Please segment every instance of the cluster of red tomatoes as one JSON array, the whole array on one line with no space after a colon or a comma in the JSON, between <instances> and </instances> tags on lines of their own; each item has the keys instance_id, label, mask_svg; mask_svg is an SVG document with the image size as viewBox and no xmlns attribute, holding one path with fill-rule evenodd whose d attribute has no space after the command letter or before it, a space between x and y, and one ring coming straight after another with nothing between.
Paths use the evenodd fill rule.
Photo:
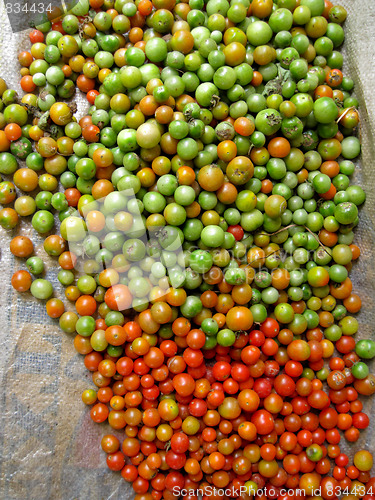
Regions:
<instances>
[{"instance_id":1,"label":"cluster of red tomatoes","mask_svg":"<svg viewBox=\"0 0 375 500\"><path fill-rule=\"evenodd\" d=\"M220 498L223 489L235 498L247 499L258 490L258 497L279 499L312 497L319 488L323 499L337 498L339 491L347 491L352 499L360 497L371 500L374 480L370 475L372 455L363 449L355 454L354 465L350 465L348 456L340 450L341 430L349 442L357 441L360 431L369 425L369 418L363 411L349 368L354 352L330 359L330 372L327 391L320 380L310 376L309 368L324 358L320 329L307 330L306 340L296 339L283 346L286 333L273 318L268 318L256 329L240 333L232 347L220 346L202 353L205 337L202 331L194 328L186 318L180 317L173 322L174 339L158 339L157 345L151 346L142 335L142 330L136 321L130 321L123 326L111 326L105 330L107 342L123 342L124 355L116 361L97 352L85 355L85 366L93 372L94 383L99 387L98 392L87 390L83 395L84 402L92 405L91 416L96 423L107 421L116 430L124 430L125 438L121 441L114 435L105 435L102 440L102 449L107 452L107 464L111 470L120 471L125 480L131 482L138 500L176 498L176 492L185 489L189 500L195 499L197 489L208 489L205 498ZM366 495L353 494L361 489ZM358 386L361 392L366 393L364 386ZM105 328L103 319L98 327ZM288 495L279 495L288 489Z\"/></svg>"}]
</instances>

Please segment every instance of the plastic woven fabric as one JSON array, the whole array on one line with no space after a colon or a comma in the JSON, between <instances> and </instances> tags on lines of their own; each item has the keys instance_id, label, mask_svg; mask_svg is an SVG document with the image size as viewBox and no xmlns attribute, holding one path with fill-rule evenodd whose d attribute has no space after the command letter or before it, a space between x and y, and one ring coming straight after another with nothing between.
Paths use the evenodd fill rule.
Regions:
<instances>
[{"instance_id":1,"label":"plastic woven fabric","mask_svg":"<svg viewBox=\"0 0 375 500\"><path fill-rule=\"evenodd\" d=\"M82 356L75 353L72 336L62 332L57 323L47 316L44 303L36 300L29 294L17 294L9 284L13 271L24 267L24 263L9 253L9 240L16 235L0 229L0 420L0 500L125 500L134 498L133 491L118 474L107 470L105 455L100 448L101 437L110 430L109 426L93 424L89 415L89 410L81 401L81 392L92 385L90 375L84 367ZM355 242L360 246L362 254L358 262L354 264L351 276L354 282L354 290L362 297L363 307L358 317L360 324L358 338L372 337L375 323L375 257L374 244L375 186L373 170L375 155L374 139L375 105L374 85L375 77L375 0L340 0L349 12L345 26L345 73L355 80L356 95L360 102L362 157L357 164L354 180L366 189L367 201L360 214L360 224L356 231ZM0 8L0 76L5 79L10 87L20 91L17 55L21 49L30 49L27 32L12 34L2 2ZM47 276L55 286L56 296L63 291L58 282L56 261L48 257L43 248L43 239L30 227L30 220L24 219L17 233L32 236L36 251L46 262ZM371 420L371 428L364 432L355 447L362 446L370 450L375 448L374 426ZM82 116L86 100L77 94L78 116ZM373 412L375 397L364 404L370 416ZM349 454L353 447L346 445Z\"/></svg>"}]
</instances>

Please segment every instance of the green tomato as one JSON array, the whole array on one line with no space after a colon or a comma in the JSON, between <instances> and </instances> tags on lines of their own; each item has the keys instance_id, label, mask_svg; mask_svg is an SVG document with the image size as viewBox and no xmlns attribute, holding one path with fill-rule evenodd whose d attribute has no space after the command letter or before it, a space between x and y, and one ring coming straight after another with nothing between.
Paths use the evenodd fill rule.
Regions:
<instances>
[{"instance_id":1,"label":"green tomato","mask_svg":"<svg viewBox=\"0 0 375 500\"><path fill-rule=\"evenodd\" d=\"M353 186L349 186L346 190L346 192L349 198L349 201L353 203L358 206L364 203L366 199L366 194L363 189L359 186L355 185L351 185Z\"/></svg>"},{"instance_id":2,"label":"green tomato","mask_svg":"<svg viewBox=\"0 0 375 500\"><path fill-rule=\"evenodd\" d=\"M186 220L187 215L184 207L176 203L169 203L165 208L163 215L166 222L170 225L175 226L179 226L183 224Z\"/></svg>"},{"instance_id":3,"label":"green tomato","mask_svg":"<svg viewBox=\"0 0 375 500\"><path fill-rule=\"evenodd\" d=\"M190 186L180 185L182 186L177 187L177 188L174 193L175 202L183 206L187 206L192 204L195 199L195 193L194 189Z\"/></svg>"},{"instance_id":4,"label":"green tomato","mask_svg":"<svg viewBox=\"0 0 375 500\"><path fill-rule=\"evenodd\" d=\"M252 191L248 190L244 190L244 191L239 192L235 201L237 209L241 211L242 212L250 212L255 209L257 201L257 197L256 196ZM234 224L238 224L239 220L238 221Z\"/></svg>"},{"instance_id":5,"label":"green tomato","mask_svg":"<svg viewBox=\"0 0 375 500\"><path fill-rule=\"evenodd\" d=\"M258 303L254 303L256 304L251 305L250 310L252 314L254 322L257 323L261 323L265 321L267 317L267 311L266 307L262 304ZM261 296L260 292L256 289L257 295L256 293L257 297L254 299L259 301L261 300Z\"/></svg>"},{"instance_id":6,"label":"green tomato","mask_svg":"<svg viewBox=\"0 0 375 500\"><path fill-rule=\"evenodd\" d=\"M338 204L335 209L334 216L339 223L344 225L351 224L355 221L358 215L358 211L357 207L354 203L350 202L344 202Z\"/></svg>"},{"instance_id":7,"label":"green tomato","mask_svg":"<svg viewBox=\"0 0 375 500\"><path fill-rule=\"evenodd\" d=\"M43 169L44 164L44 160L42 156L38 153L37 152L33 152L28 155L26 159L26 164L28 168L30 168L35 171L39 171Z\"/></svg>"},{"instance_id":8,"label":"green tomato","mask_svg":"<svg viewBox=\"0 0 375 500\"><path fill-rule=\"evenodd\" d=\"M344 158L347 159L351 160L355 158L359 155L361 150L361 146L360 142L358 138L353 136L349 136L351 137L345 137L341 143L341 147L342 149L341 153Z\"/></svg>"},{"instance_id":9,"label":"green tomato","mask_svg":"<svg viewBox=\"0 0 375 500\"><path fill-rule=\"evenodd\" d=\"M291 305L287 303L281 303L276 305L274 312L275 313L275 317L280 323L287 324L292 322L294 318L294 311Z\"/></svg>"},{"instance_id":10,"label":"green tomato","mask_svg":"<svg viewBox=\"0 0 375 500\"><path fill-rule=\"evenodd\" d=\"M156 38L156 37L148 40L145 47L145 53L148 59L152 62L160 62L164 60L167 56L168 49L167 48L167 44L165 40L161 38Z\"/></svg>"},{"instance_id":11,"label":"green tomato","mask_svg":"<svg viewBox=\"0 0 375 500\"><path fill-rule=\"evenodd\" d=\"M36 256L31 256L26 262L26 267L28 268L29 272L35 275L38 275L43 273L44 269L44 264L41 258Z\"/></svg>"},{"instance_id":12,"label":"green tomato","mask_svg":"<svg viewBox=\"0 0 375 500\"><path fill-rule=\"evenodd\" d=\"M190 219L185 222L183 229L183 233L186 241L194 241L198 240L201 234L202 228L203 230L203 225L201 221L197 219Z\"/></svg>"},{"instance_id":13,"label":"green tomato","mask_svg":"<svg viewBox=\"0 0 375 500\"><path fill-rule=\"evenodd\" d=\"M107 347L108 343L105 338L105 331L103 330L98 330L94 331L90 338L90 343L93 349L98 352L104 351Z\"/></svg>"},{"instance_id":14,"label":"green tomato","mask_svg":"<svg viewBox=\"0 0 375 500\"><path fill-rule=\"evenodd\" d=\"M47 69L46 74L46 76L47 82L55 86L57 86L63 84L65 77L64 73L59 66L51 66Z\"/></svg>"},{"instance_id":15,"label":"green tomato","mask_svg":"<svg viewBox=\"0 0 375 500\"><path fill-rule=\"evenodd\" d=\"M172 196L177 188L178 187L178 183L177 178L173 175L169 174L165 174L158 178L157 185L158 192L165 196Z\"/></svg>"},{"instance_id":16,"label":"green tomato","mask_svg":"<svg viewBox=\"0 0 375 500\"><path fill-rule=\"evenodd\" d=\"M253 210L249 212L241 214L241 225L244 230L248 232L253 232L257 229L262 226L264 219L264 217L261 211L257 209Z\"/></svg>"},{"instance_id":17,"label":"green tomato","mask_svg":"<svg viewBox=\"0 0 375 500\"><path fill-rule=\"evenodd\" d=\"M122 152L127 153L135 150L139 147L138 146L136 135L136 131L132 129L125 129L120 131L117 137L117 143L119 147Z\"/></svg>"},{"instance_id":18,"label":"green tomato","mask_svg":"<svg viewBox=\"0 0 375 500\"><path fill-rule=\"evenodd\" d=\"M37 279L32 282L30 289L31 294L36 298L38 299L45 300L49 299L52 295L53 293L53 289L52 284L48 281L44 279Z\"/></svg>"},{"instance_id":19,"label":"green tomato","mask_svg":"<svg viewBox=\"0 0 375 500\"><path fill-rule=\"evenodd\" d=\"M201 322L201 327L204 333L209 336L215 336L218 332L219 329L218 324L213 318L206 318Z\"/></svg>"},{"instance_id":20,"label":"green tomato","mask_svg":"<svg viewBox=\"0 0 375 500\"><path fill-rule=\"evenodd\" d=\"M216 85L218 89L223 90L229 90L235 83L237 79L237 75L234 69L228 66L223 66L218 68L215 73L213 79L214 84Z\"/></svg>"},{"instance_id":21,"label":"green tomato","mask_svg":"<svg viewBox=\"0 0 375 500\"><path fill-rule=\"evenodd\" d=\"M242 284L246 282L246 273L244 269L240 268L236 267L238 268L229 268L225 273L225 281L231 285L238 285Z\"/></svg>"},{"instance_id":22,"label":"green tomato","mask_svg":"<svg viewBox=\"0 0 375 500\"><path fill-rule=\"evenodd\" d=\"M14 173L17 169L18 168L18 164L16 158L10 153L6 152L2 152L1 154L0 152L0 174L9 175Z\"/></svg>"},{"instance_id":23,"label":"green tomato","mask_svg":"<svg viewBox=\"0 0 375 500\"><path fill-rule=\"evenodd\" d=\"M232 330L228 329L224 329L219 331L216 338L219 345L226 347L232 346L235 342L236 340L236 336L234 332Z\"/></svg>"},{"instance_id":24,"label":"green tomato","mask_svg":"<svg viewBox=\"0 0 375 500\"><path fill-rule=\"evenodd\" d=\"M68 286L72 284L74 280L74 275L72 271L68 270L60 270L58 274L58 279L60 283L64 286Z\"/></svg>"},{"instance_id":25,"label":"green tomato","mask_svg":"<svg viewBox=\"0 0 375 500\"><path fill-rule=\"evenodd\" d=\"M249 43L254 46L266 45L271 39L273 35L273 32L269 24L263 21L258 20L251 23L248 27L246 33Z\"/></svg>"},{"instance_id":26,"label":"green tomato","mask_svg":"<svg viewBox=\"0 0 375 500\"><path fill-rule=\"evenodd\" d=\"M46 233L50 231L53 227L54 225L54 219L52 213L46 210L38 210L33 216L32 221L32 225L34 229L40 233ZM52 199L52 194L51 197Z\"/></svg>"},{"instance_id":27,"label":"green tomato","mask_svg":"<svg viewBox=\"0 0 375 500\"><path fill-rule=\"evenodd\" d=\"M329 275L331 280L336 282L338 283L342 283L348 277L348 273L347 269L343 266L338 264L335 264L329 268Z\"/></svg>"},{"instance_id":28,"label":"green tomato","mask_svg":"<svg viewBox=\"0 0 375 500\"><path fill-rule=\"evenodd\" d=\"M217 204L218 201L216 196L215 193L204 191L203 191L199 194L198 198L198 202L202 209L205 210L211 210L215 208Z\"/></svg>"},{"instance_id":29,"label":"green tomato","mask_svg":"<svg viewBox=\"0 0 375 500\"><path fill-rule=\"evenodd\" d=\"M177 154L184 160L192 160L197 156L198 152L198 147L197 143L194 139L190 138L186 138L179 141L177 147Z\"/></svg>"},{"instance_id":30,"label":"green tomato","mask_svg":"<svg viewBox=\"0 0 375 500\"><path fill-rule=\"evenodd\" d=\"M198 86L195 92L195 97L198 103L204 108L209 107L216 104L216 100L219 92L218 88L213 83L209 82L204 82ZM224 59L225 60L224 53L223 55ZM216 95L216 99L215 98Z\"/></svg>"},{"instance_id":31,"label":"green tomato","mask_svg":"<svg viewBox=\"0 0 375 500\"><path fill-rule=\"evenodd\" d=\"M87 229L86 224L83 219L75 216L69 216L62 221L60 229L61 234L63 238L67 241L72 242L76 242L81 241L85 238L87 233Z\"/></svg>"},{"instance_id":32,"label":"green tomato","mask_svg":"<svg viewBox=\"0 0 375 500\"><path fill-rule=\"evenodd\" d=\"M323 452L322 447L315 443L306 448L306 454L309 460L313 461L311 462L316 462L320 461L323 457Z\"/></svg>"},{"instance_id":33,"label":"green tomato","mask_svg":"<svg viewBox=\"0 0 375 500\"><path fill-rule=\"evenodd\" d=\"M321 97L314 102L314 106L313 110L315 118L319 123L328 124L336 120L338 116L338 108L334 100L328 97Z\"/></svg>"},{"instance_id":34,"label":"green tomato","mask_svg":"<svg viewBox=\"0 0 375 500\"><path fill-rule=\"evenodd\" d=\"M369 368L366 363L362 362L356 362L351 368L352 375L357 379L362 379L366 378L369 374Z\"/></svg>"},{"instance_id":35,"label":"green tomato","mask_svg":"<svg viewBox=\"0 0 375 500\"><path fill-rule=\"evenodd\" d=\"M279 8L272 13L268 21L269 25L275 34L281 31L289 31L293 24L293 16L291 11L285 8Z\"/></svg>"},{"instance_id":36,"label":"green tomato","mask_svg":"<svg viewBox=\"0 0 375 500\"><path fill-rule=\"evenodd\" d=\"M359 325L357 319L351 316L347 316L345 315L344 317L340 319L339 324L342 330L344 335L353 335L358 332ZM346 314L346 309L345 312Z\"/></svg>"},{"instance_id":37,"label":"green tomato","mask_svg":"<svg viewBox=\"0 0 375 500\"><path fill-rule=\"evenodd\" d=\"M75 169L78 176L85 180L89 180L94 178L96 173L96 166L93 160L89 158L83 158L79 159L75 166Z\"/></svg>"},{"instance_id":38,"label":"green tomato","mask_svg":"<svg viewBox=\"0 0 375 500\"><path fill-rule=\"evenodd\" d=\"M129 239L124 243L123 248L123 252L127 259L133 262L136 262L141 260L145 257L146 253L146 249L145 245L142 240L136 239Z\"/></svg>"},{"instance_id":39,"label":"green tomato","mask_svg":"<svg viewBox=\"0 0 375 500\"><path fill-rule=\"evenodd\" d=\"M224 232L222 228L218 226L213 225L209 225L204 227L201 234L201 238L204 245L208 247L215 248L222 246L224 239Z\"/></svg>"},{"instance_id":40,"label":"green tomato","mask_svg":"<svg viewBox=\"0 0 375 500\"><path fill-rule=\"evenodd\" d=\"M183 93L185 89L185 84L183 80L180 76L176 75L177 76L171 76L167 78L164 82L164 84L166 88L172 97L176 98L183 94Z\"/></svg>"},{"instance_id":41,"label":"green tomato","mask_svg":"<svg viewBox=\"0 0 375 500\"><path fill-rule=\"evenodd\" d=\"M169 125L169 132L171 136L175 139L180 140L186 137L189 133L189 125L187 122L180 120L173 120Z\"/></svg>"},{"instance_id":42,"label":"green tomato","mask_svg":"<svg viewBox=\"0 0 375 500\"><path fill-rule=\"evenodd\" d=\"M95 319L91 316L83 316L78 319L78 320L76 324L76 330L78 334L84 337L88 337L90 336L94 333L96 326Z\"/></svg>"},{"instance_id":43,"label":"green tomato","mask_svg":"<svg viewBox=\"0 0 375 500\"><path fill-rule=\"evenodd\" d=\"M19 104L9 104L5 109L3 115L4 113L4 118L7 123L16 123L21 126L25 125L28 119L28 114L25 108Z\"/></svg>"},{"instance_id":44,"label":"green tomato","mask_svg":"<svg viewBox=\"0 0 375 500\"><path fill-rule=\"evenodd\" d=\"M155 192L149 192L147 193L146 193L143 199L144 206L146 210L150 213L154 214L155 213L161 213L164 209L166 205L166 201L163 195L159 193Z\"/></svg>"},{"instance_id":45,"label":"green tomato","mask_svg":"<svg viewBox=\"0 0 375 500\"><path fill-rule=\"evenodd\" d=\"M193 271L198 273L203 274L209 271L213 264L213 259L211 255L208 251L202 250L195 250L190 254L189 259L189 265Z\"/></svg>"},{"instance_id":46,"label":"green tomato","mask_svg":"<svg viewBox=\"0 0 375 500\"><path fill-rule=\"evenodd\" d=\"M296 111L295 115L299 118L306 118L310 114L314 107L314 103L312 98L309 94L303 93L297 93L291 97L291 101L296 107Z\"/></svg>"},{"instance_id":47,"label":"green tomato","mask_svg":"<svg viewBox=\"0 0 375 500\"><path fill-rule=\"evenodd\" d=\"M147 122L140 125L136 132L136 139L138 144L141 148L150 149L156 147L160 140L161 136L158 126L153 123Z\"/></svg>"},{"instance_id":48,"label":"green tomato","mask_svg":"<svg viewBox=\"0 0 375 500\"><path fill-rule=\"evenodd\" d=\"M51 203L52 207L56 209L58 211L66 210L68 207L68 202L64 193L54 193L51 199Z\"/></svg>"},{"instance_id":49,"label":"green tomato","mask_svg":"<svg viewBox=\"0 0 375 500\"><path fill-rule=\"evenodd\" d=\"M342 331L340 327L338 325L334 324L324 330L324 337L333 342L335 342L339 340L342 336Z\"/></svg>"},{"instance_id":50,"label":"green tomato","mask_svg":"<svg viewBox=\"0 0 375 500\"><path fill-rule=\"evenodd\" d=\"M375 356L375 343L373 340L369 339L365 339L358 341L356 344L355 351L358 356L363 359L373 359Z\"/></svg>"},{"instance_id":51,"label":"green tomato","mask_svg":"<svg viewBox=\"0 0 375 500\"><path fill-rule=\"evenodd\" d=\"M261 132L267 136L275 134L281 127L282 119L281 114L276 110L269 108L270 109L265 109L259 112L256 117L255 122L256 129Z\"/></svg>"},{"instance_id":52,"label":"green tomato","mask_svg":"<svg viewBox=\"0 0 375 500\"><path fill-rule=\"evenodd\" d=\"M95 279L91 276L87 275L84 275L79 278L77 282L77 286L80 292L84 294L88 294L90 295L95 292L97 285Z\"/></svg>"},{"instance_id":53,"label":"green tomato","mask_svg":"<svg viewBox=\"0 0 375 500\"><path fill-rule=\"evenodd\" d=\"M320 16L323 14L325 3L324 5L324 0L301 0L300 5L302 6L306 6L310 9L311 16Z\"/></svg>"},{"instance_id":54,"label":"green tomato","mask_svg":"<svg viewBox=\"0 0 375 500\"><path fill-rule=\"evenodd\" d=\"M193 295L187 297L185 303L180 306L180 310L183 316L187 318L192 318L194 317L201 312L202 308L203 308L202 303L199 298Z\"/></svg>"},{"instance_id":55,"label":"green tomato","mask_svg":"<svg viewBox=\"0 0 375 500\"><path fill-rule=\"evenodd\" d=\"M60 316L59 323L60 327L64 333L74 333L76 330L76 324L78 320L78 317L76 313L66 311Z\"/></svg>"}]
</instances>

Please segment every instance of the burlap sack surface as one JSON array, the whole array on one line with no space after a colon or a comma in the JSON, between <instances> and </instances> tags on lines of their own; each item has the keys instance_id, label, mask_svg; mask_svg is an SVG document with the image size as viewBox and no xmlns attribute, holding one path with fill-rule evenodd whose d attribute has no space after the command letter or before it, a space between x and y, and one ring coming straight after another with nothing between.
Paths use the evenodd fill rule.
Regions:
<instances>
[{"instance_id":1,"label":"burlap sack surface","mask_svg":"<svg viewBox=\"0 0 375 500\"><path fill-rule=\"evenodd\" d=\"M110 427L94 424L90 419L89 410L81 401L81 391L92 386L91 378L83 365L82 356L76 354L73 345L73 336L63 333L55 322L46 315L44 303L39 302L28 293L22 296L13 291L9 281L13 272L24 267L24 263L10 256L9 241L15 235L0 229L0 483L0 500L123 500L134 498L134 493L119 475L108 470L105 463L105 455L100 449L100 439ZM367 203L361 211L360 224L356 231L356 242L363 252L360 261L353 266L352 276L355 291L360 294L364 305L359 317L360 327L358 337L372 337L375 324L374 304L375 254L373 247L375 240L375 188L373 163L375 159L374 134L375 108L374 84L375 78L375 0L340 0L349 12L346 24L345 73L355 79L357 97L360 101L362 156L356 168L355 180L367 190ZM29 48L27 32L12 34L2 3L0 7L0 74L12 88L19 90L19 68L16 56L20 50ZM46 259L47 276L55 285L56 294L62 293L56 277L57 271L55 260L47 258L43 248L43 239L30 228L30 221L23 221L17 233L32 235L37 255ZM375 437L373 428L362 433L359 444L368 449L374 449ZM77 116L82 116L86 100L78 96L76 100L79 108ZM365 404L368 413L372 415L374 406L371 400Z\"/></svg>"}]
</instances>

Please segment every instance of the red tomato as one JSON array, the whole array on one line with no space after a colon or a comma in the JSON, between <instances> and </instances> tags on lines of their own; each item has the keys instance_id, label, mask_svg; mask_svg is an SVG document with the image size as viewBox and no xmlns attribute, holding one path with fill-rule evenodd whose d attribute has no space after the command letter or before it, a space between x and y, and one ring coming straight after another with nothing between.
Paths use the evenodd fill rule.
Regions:
<instances>
[{"instance_id":1,"label":"red tomato","mask_svg":"<svg viewBox=\"0 0 375 500\"><path fill-rule=\"evenodd\" d=\"M227 232L231 233L234 237L235 237L236 241L241 241L244 235L244 231L242 227L243 226L238 225L228 226Z\"/></svg>"},{"instance_id":2,"label":"red tomato","mask_svg":"<svg viewBox=\"0 0 375 500\"><path fill-rule=\"evenodd\" d=\"M258 434L265 435L271 433L274 428L274 421L272 415L266 410L258 410L251 416L251 422L256 426Z\"/></svg>"}]
</instances>

